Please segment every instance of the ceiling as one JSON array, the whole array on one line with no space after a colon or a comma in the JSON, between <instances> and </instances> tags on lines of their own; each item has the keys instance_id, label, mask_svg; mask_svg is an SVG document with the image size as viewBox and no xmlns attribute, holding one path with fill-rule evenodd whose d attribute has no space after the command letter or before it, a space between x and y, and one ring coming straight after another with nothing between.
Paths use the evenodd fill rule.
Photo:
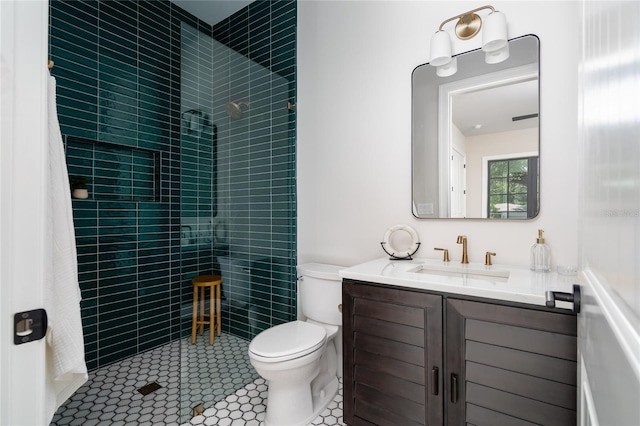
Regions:
<instances>
[{"instance_id":1,"label":"ceiling","mask_svg":"<svg viewBox=\"0 0 640 426\"><path fill-rule=\"evenodd\" d=\"M175 4L205 22L213 26L243 8L250 4L254 0L170 0Z\"/></svg>"},{"instance_id":2,"label":"ceiling","mask_svg":"<svg viewBox=\"0 0 640 426\"><path fill-rule=\"evenodd\" d=\"M525 129L538 126L538 117L513 121L512 117L524 116L538 113L538 79L531 80L453 95L452 107L453 122L466 137L484 134Z\"/></svg>"}]
</instances>

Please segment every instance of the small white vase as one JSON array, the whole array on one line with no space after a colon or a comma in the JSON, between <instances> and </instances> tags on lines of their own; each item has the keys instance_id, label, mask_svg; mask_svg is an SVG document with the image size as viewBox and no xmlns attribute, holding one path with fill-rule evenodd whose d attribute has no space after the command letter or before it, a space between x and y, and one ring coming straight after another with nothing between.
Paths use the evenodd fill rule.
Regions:
<instances>
[{"instance_id":1,"label":"small white vase","mask_svg":"<svg viewBox=\"0 0 640 426\"><path fill-rule=\"evenodd\" d=\"M74 198L80 199L84 199L88 198L88 190L85 188L75 188L77 189L73 189L72 196Z\"/></svg>"}]
</instances>

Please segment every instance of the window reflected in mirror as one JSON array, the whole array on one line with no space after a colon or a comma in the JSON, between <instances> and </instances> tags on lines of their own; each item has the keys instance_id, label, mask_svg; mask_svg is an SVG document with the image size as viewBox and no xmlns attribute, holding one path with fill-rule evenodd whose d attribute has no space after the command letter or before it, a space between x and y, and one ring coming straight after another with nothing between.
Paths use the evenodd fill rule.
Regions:
<instances>
[{"instance_id":1,"label":"window reflected in mirror","mask_svg":"<svg viewBox=\"0 0 640 426\"><path fill-rule=\"evenodd\" d=\"M486 165L488 177L486 204L487 217L493 219L526 218L538 211L537 207L539 194L536 177L537 173L538 155L529 157L488 160Z\"/></svg>"}]
</instances>

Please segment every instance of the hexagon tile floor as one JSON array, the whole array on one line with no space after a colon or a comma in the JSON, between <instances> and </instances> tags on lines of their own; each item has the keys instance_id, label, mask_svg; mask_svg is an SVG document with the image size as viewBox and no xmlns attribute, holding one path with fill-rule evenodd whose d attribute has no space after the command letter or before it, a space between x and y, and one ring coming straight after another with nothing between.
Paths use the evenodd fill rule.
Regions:
<instances>
[{"instance_id":1,"label":"hexagon tile floor","mask_svg":"<svg viewBox=\"0 0 640 426\"><path fill-rule=\"evenodd\" d=\"M235 426L258 426L263 424L266 408L267 386L263 378L259 378L218 403L212 408L205 410L203 414L194 417L182 426L198 425ZM310 425L316 426L339 425L344 426L343 416L342 380L341 378L338 393L329 405Z\"/></svg>"},{"instance_id":2,"label":"hexagon tile floor","mask_svg":"<svg viewBox=\"0 0 640 426\"><path fill-rule=\"evenodd\" d=\"M61 406L53 417L50 426L75 425L107 425L111 426L130 425L204 425L257 426L262 425L266 408L267 384L257 374L250 364L247 353L248 341L231 335L224 334L216 339L213 346L201 339L193 346L186 340L171 343L89 373L89 381L84 385ZM329 406L311 425L342 425L342 380L339 391ZM201 404L202 413L193 417L195 407ZM216 360L205 365L201 359Z\"/></svg>"}]
</instances>

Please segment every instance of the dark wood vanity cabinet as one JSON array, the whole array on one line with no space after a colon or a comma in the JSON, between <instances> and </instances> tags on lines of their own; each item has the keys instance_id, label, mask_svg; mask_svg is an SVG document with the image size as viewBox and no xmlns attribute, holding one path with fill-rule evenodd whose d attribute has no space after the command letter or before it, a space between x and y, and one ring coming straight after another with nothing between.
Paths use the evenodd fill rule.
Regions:
<instances>
[{"instance_id":1,"label":"dark wood vanity cabinet","mask_svg":"<svg viewBox=\"0 0 640 426\"><path fill-rule=\"evenodd\" d=\"M443 368L442 333L443 320L442 296L414 292L344 281L343 286L344 420L348 425L411 425L442 424L443 416L441 373Z\"/></svg>"},{"instance_id":2,"label":"dark wood vanity cabinet","mask_svg":"<svg viewBox=\"0 0 640 426\"><path fill-rule=\"evenodd\" d=\"M472 425L476 426L525 425L576 425L576 334L576 315L559 311L548 311L485 301L467 300L461 297L373 284L345 279L343 283L344 397L344 422L349 425L409 426L414 425Z\"/></svg>"}]
</instances>

